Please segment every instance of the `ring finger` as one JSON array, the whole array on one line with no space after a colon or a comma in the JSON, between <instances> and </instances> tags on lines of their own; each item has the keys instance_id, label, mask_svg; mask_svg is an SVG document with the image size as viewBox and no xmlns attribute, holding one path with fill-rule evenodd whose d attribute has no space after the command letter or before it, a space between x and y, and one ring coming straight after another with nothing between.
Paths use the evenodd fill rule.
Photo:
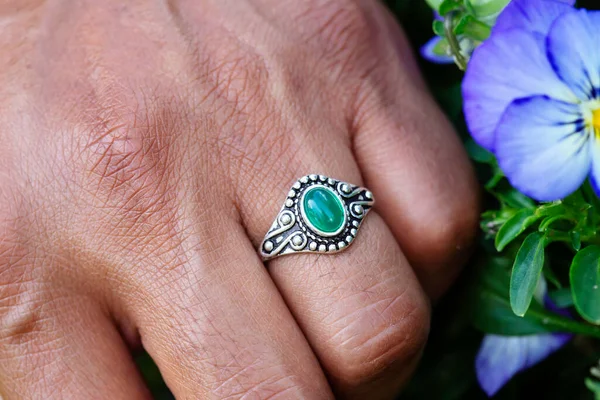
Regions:
<instances>
[{"instance_id":1,"label":"ring finger","mask_svg":"<svg viewBox=\"0 0 600 400\"><path fill-rule=\"evenodd\" d=\"M385 397L396 392L403 381L401 373L409 374L419 354L428 332L428 302L412 270L389 229L376 212L371 212L360 229L354 244L344 251L336 254L302 254L277 258L271 261L268 266L271 275L328 374L335 389L346 398L367 393L372 398L377 395ZM305 140L300 152L287 152L266 177L264 172L255 173L256 178L248 177L246 189L240 196L242 217L254 243L258 245L275 218L277 212L295 179L308 173L319 173L361 186L361 176L350 149L342 139L337 140L332 135L326 140ZM319 143L315 147L308 143Z\"/></svg>"}]
</instances>

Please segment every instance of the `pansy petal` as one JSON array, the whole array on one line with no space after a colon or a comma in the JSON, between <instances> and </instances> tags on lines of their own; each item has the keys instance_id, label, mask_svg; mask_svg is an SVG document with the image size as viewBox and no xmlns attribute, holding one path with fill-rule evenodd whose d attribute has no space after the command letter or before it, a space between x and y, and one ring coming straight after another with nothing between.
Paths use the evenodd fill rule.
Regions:
<instances>
[{"instance_id":1,"label":"pansy petal","mask_svg":"<svg viewBox=\"0 0 600 400\"><path fill-rule=\"evenodd\" d=\"M592 170L590 176L590 182L597 196L600 197L600 138L596 137L593 144L592 149Z\"/></svg>"},{"instance_id":2,"label":"pansy petal","mask_svg":"<svg viewBox=\"0 0 600 400\"><path fill-rule=\"evenodd\" d=\"M573 9L571 5L565 3L565 2L549 0L513 0L502 12L499 16L493 29L494 34L511 29L518 28L545 35L547 34L553 22L561 15Z\"/></svg>"},{"instance_id":3,"label":"pansy petal","mask_svg":"<svg viewBox=\"0 0 600 400\"><path fill-rule=\"evenodd\" d=\"M551 27L547 40L547 47L548 57L553 67L562 80L566 83L580 99L590 99L600 95L600 11L575 10L565 14L557 19Z\"/></svg>"},{"instance_id":4,"label":"pansy petal","mask_svg":"<svg viewBox=\"0 0 600 400\"><path fill-rule=\"evenodd\" d=\"M572 336L567 334L539 334L541 335L514 336L485 335L476 359L476 375L481 387L491 397L517 373L538 363L569 341Z\"/></svg>"},{"instance_id":5,"label":"pansy petal","mask_svg":"<svg viewBox=\"0 0 600 400\"><path fill-rule=\"evenodd\" d=\"M511 30L498 35L494 35L475 50L469 63L463 83L464 111L469 130L476 141L483 147L493 151L494 133L499 120L506 108L513 100L534 95L546 94L562 100L575 100L573 94L558 78L549 63L544 50L544 41L541 36L518 30Z\"/></svg>"},{"instance_id":6,"label":"pansy petal","mask_svg":"<svg viewBox=\"0 0 600 400\"><path fill-rule=\"evenodd\" d=\"M529 98L517 100L508 107L498 126L495 145L499 165L513 186L526 195L541 201L550 201L564 198L578 188L586 178L591 168L591 149L579 105L551 99L545 96L536 96Z\"/></svg>"},{"instance_id":7,"label":"pansy petal","mask_svg":"<svg viewBox=\"0 0 600 400\"><path fill-rule=\"evenodd\" d=\"M454 60L452 56L436 54L435 50L436 46L439 46L443 39L436 36L427 42L420 50L422 57L431 62L439 64L453 64Z\"/></svg>"}]
</instances>

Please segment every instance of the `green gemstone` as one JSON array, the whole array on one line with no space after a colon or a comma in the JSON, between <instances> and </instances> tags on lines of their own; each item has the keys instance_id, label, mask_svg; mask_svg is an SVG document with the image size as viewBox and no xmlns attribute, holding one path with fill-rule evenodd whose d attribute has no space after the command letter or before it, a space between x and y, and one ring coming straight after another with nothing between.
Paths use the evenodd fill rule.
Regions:
<instances>
[{"instance_id":1,"label":"green gemstone","mask_svg":"<svg viewBox=\"0 0 600 400\"><path fill-rule=\"evenodd\" d=\"M328 234L334 234L338 233L345 223L345 214L344 207L340 198L331 190L321 186L315 186L307 190L304 195L302 203L304 217L305 217L311 228L316 228L317 233Z\"/></svg>"}]
</instances>

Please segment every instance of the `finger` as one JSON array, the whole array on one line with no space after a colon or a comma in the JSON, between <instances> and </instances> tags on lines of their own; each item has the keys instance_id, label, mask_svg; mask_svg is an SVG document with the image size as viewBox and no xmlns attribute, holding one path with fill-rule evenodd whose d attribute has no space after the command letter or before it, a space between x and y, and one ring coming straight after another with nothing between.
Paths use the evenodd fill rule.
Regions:
<instances>
[{"instance_id":1,"label":"finger","mask_svg":"<svg viewBox=\"0 0 600 400\"><path fill-rule=\"evenodd\" d=\"M355 153L367 184L377 195L377 211L384 217L414 268L426 291L434 299L440 296L453 281L466 257L477 228L478 216L478 189L471 167L459 140L449 123L425 90L420 78L414 70L399 63L385 63L385 68L374 69L360 96L359 107L353 126ZM389 35L393 35L397 43L397 57L408 63L412 63L410 50L396 24L387 17L387 21L380 21L380 26L388 25Z\"/></svg>"},{"instance_id":2,"label":"finger","mask_svg":"<svg viewBox=\"0 0 600 400\"><path fill-rule=\"evenodd\" d=\"M180 264L156 262L153 266L143 265L145 271L157 271L157 266L164 271L139 279L140 286L131 292L136 294L130 299L134 320L139 328L144 346L158 365L167 384L177 398L244 398L327 399L332 397L328 384L314 355L239 224L222 217L225 212L216 212L213 221L203 221L203 225L210 236L186 243L184 247L197 250L197 254L190 254L189 261Z\"/></svg>"},{"instance_id":3,"label":"finger","mask_svg":"<svg viewBox=\"0 0 600 400\"><path fill-rule=\"evenodd\" d=\"M35 284L30 280L35 267L31 266L8 265L7 269L0 268L0 398L5 399L146 399L150 396L123 341L106 313L85 294L68 292L63 289L50 289L39 283Z\"/></svg>"},{"instance_id":4,"label":"finger","mask_svg":"<svg viewBox=\"0 0 600 400\"><path fill-rule=\"evenodd\" d=\"M341 397L377 399L393 396L411 372L426 338L429 324L428 303L407 261L393 236L383 221L374 211L367 216L352 245L341 253L325 255L303 254L281 257L269 261L268 269L319 359L336 391ZM287 151L279 156L276 168L270 169L267 176L264 170L248 170L248 184L238 196L243 220L249 234L257 246L273 221L295 179L308 171L322 173L355 184L361 184L361 177L349 147L332 132L316 138L298 134L305 139L296 151ZM266 158L253 164L258 165L270 162Z\"/></svg>"}]
</instances>

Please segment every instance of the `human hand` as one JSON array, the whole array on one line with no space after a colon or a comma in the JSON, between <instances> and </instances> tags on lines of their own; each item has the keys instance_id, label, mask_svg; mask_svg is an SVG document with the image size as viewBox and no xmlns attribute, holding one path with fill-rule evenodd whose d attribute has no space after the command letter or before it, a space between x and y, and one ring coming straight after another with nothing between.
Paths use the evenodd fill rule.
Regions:
<instances>
[{"instance_id":1,"label":"human hand","mask_svg":"<svg viewBox=\"0 0 600 400\"><path fill-rule=\"evenodd\" d=\"M468 162L448 123L427 94L402 33L381 5L371 0L290 0L54 1L0 1L0 395L4 398L144 398L149 396L128 352L142 343L158 365L168 385L177 398L331 398L390 398L413 371L429 331L429 298L436 298L449 286L465 256L477 223L477 190ZM378 201L350 249L335 255L300 255L276 258L265 268L255 251L295 179L310 173L319 173L370 187Z\"/></svg>"}]
</instances>

